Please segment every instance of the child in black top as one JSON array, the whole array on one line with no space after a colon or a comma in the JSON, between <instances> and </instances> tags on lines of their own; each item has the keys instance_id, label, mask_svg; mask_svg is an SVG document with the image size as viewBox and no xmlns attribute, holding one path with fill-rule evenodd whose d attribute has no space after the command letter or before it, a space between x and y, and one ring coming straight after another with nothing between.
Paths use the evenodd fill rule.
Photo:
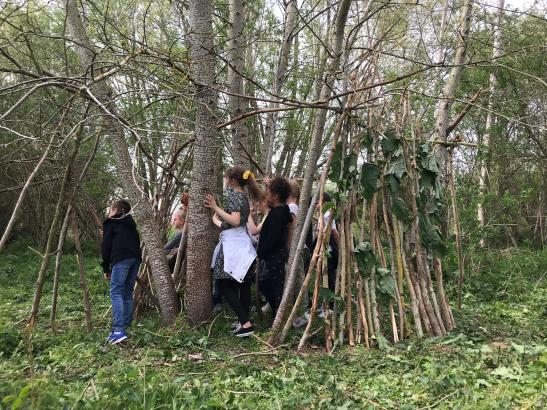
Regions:
<instances>
[{"instance_id":1,"label":"child in black top","mask_svg":"<svg viewBox=\"0 0 547 410\"><path fill-rule=\"evenodd\" d=\"M288 258L288 239L289 229L292 219L289 208L286 202L290 192L289 182L284 178L280 177L276 177L270 181L267 193L267 200L270 210L262 225L260 232L260 237L257 250L257 255L263 261L259 284L261 292L265 297L272 309L274 318L282 298L285 278L285 268Z\"/></svg>"},{"instance_id":2,"label":"child in black top","mask_svg":"<svg viewBox=\"0 0 547 410\"><path fill-rule=\"evenodd\" d=\"M140 240L135 221L129 213L132 207L126 200L120 200L113 203L110 209L109 217L103 222L103 240L101 245L102 265L105 279L110 280L110 295L112 307L113 327L112 331L108 338L108 343L117 344L128 338L124 331L131 325L133 314L133 290L141 262Z\"/></svg>"}]
</instances>

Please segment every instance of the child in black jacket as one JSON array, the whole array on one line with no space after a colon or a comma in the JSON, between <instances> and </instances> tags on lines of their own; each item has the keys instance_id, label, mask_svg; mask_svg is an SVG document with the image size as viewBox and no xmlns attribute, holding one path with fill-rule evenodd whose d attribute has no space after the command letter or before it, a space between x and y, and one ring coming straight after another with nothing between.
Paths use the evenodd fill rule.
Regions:
<instances>
[{"instance_id":1,"label":"child in black jacket","mask_svg":"<svg viewBox=\"0 0 547 410\"><path fill-rule=\"evenodd\" d=\"M272 179L269 185L267 195L267 200L270 210L262 225L257 251L257 255L262 261L262 267L259 284L261 292L265 297L272 309L274 318L282 298L285 278L285 266L287 262L289 253L288 244L289 226L292 220L288 205L285 203L290 193L290 187L288 182L285 178L279 177Z\"/></svg>"},{"instance_id":2,"label":"child in black jacket","mask_svg":"<svg viewBox=\"0 0 547 410\"><path fill-rule=\"evenodd\" d=\"M113 203L110 209L109 217L103 222L103 240L101 245L102 263L105 279L110 280L110 292L113 320L113 329L107 341L112 344L117 344L128 338L124 330L131 325L133 313L133 290L141 261L140 239L135 222L130 214L131 206L126 200L120 200Z\"/></svg>"}]
</instances>

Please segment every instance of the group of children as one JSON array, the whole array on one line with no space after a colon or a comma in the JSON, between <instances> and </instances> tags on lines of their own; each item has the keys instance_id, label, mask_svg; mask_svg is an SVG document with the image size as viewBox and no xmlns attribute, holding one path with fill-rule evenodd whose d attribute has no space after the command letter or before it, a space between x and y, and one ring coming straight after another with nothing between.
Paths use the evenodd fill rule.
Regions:
<instances>
[{"instance_id":1,"label":"group of children","mask_svg":"<svg viewBox=\"0 0 547 410\"><path fill-rule=\"evenodd\" d=\"M213 196L207 195L204 205L213 211L213 223L221 229L220 238L212 260L213 277L221 295L238 317L238 321L233 331L235 336L246 337L254 333L254 328L249 318L249 312L251 296L251 284L254 277L254 270L257 256L259 260L259 289L275 315L282 298L285 278L285 268L288 258L291 227L295 220L287 203L292 190L286 178L277 177L268 181L264 190L260 188L251 172L239 167L233 167L226 171L224 177L225 194L223 208L218 205ZM257 224L250 213L252 207L265 216L261 223Z\"/></svg>"},{"instance_id":2,"label":"group of children","mask_svg":"<svg viewBox=\"0 0 547 410\"><path fill-rule=\"evenodd\" d=\"M206 195L204 205L213 211L212 221L220 230L219 242L215 249L211 264L215 290L214 302L219 303L221 296L237 316L238 320L233 329L233 334L238 337L248 337L255 331L250 319L251 285L255 276L255 267L258 262L259 289L275 317L283 295L289 250L298 212L299 187L297 182L278 177L264 181L264 188L260 187L251 172L240 167L231 167L224 173L224 204L220 207L212 195ZM130 214L130 205L125 201L117 201L111 207L109 218L105 221L102 247L103 267L106 278L111 280L110 292L113 316L113 329L107 340L113 344L119 343L127 338L125 330L131 323L133 304L132 293L141 259L140 242L135 223ZM329 287L333 287L337 273L331 274L331 266L336 266L336 227L334 224L329 264ZM310 229L307 236L304 258L299 262L299 279L303 279L306 261L313 246ZM183 225L185 216L178 210L174 217L174 225L178 220ZM252 208L262 215L260 224L253 218ZM175 237L168 245L178 246L181 238ZM305 318L299 317L294 324L301 327L305 322Z\"/></svg>"}]
</instances>

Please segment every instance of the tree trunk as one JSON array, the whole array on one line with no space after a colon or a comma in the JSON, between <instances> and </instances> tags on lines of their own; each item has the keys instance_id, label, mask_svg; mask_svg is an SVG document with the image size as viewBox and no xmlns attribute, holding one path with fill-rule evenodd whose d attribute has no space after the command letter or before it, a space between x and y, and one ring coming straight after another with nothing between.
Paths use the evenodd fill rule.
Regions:
<instances>
[{"instance_id":1,"label":"tree trunk","mask_svg":"<svg viewBox=\"0 0 547 410\"><path fill-rule=\"evenodd\" d=\"M231 120L240 116L245 113L247 104L247 99L243 97L244 93L243 80L242 76L245 66L245 45L244 23L245 13L243 0L229 0L230 25L227 56L228 64L228 86L230 93L228 96L228 108ZM232 134L232 147L234 158L234 164L249 169L251 163L245 153L243 147L247 148L249 152L252 152L250 145L250 138L245 124L245 120L239 120L230 126L230 130Z\"/></svg>"},{"instance_id":2,"label":"tree trunk","mask_svg":"<svg viewBox=\"0 0 547 410\"><path fill-rule=\"evenodd\" d=\"M50 315L50 325L53 332L56 333L55 317L56 315L58 297L59 281L60 275L62 254L67 232L71 214L72 206L69 204L67 208L59 236L58 244L56 254L54 273L52 295L52 301Z\"/></svg>"},{"instance_id":3,"label":"tree trunk","mask_svg":"<svg viewBox=\"0 0 547 410\"><path fill-rule=\"evenodd\" d=\"M495 97L497 86L497 79L496 74L492 72L489 78L489 83L490 92L488 104L488 108L486 122L486 131L483 137L481 147L482 154L479 158L480 163L479 186L479 202L477 206L477 216L480 228L484 229L486 224L483 203L482 201L487 189L487 180L488 172L486 156L488 152L489 148L492 130L495 122L495 116L493 113ZM502 53L502 25L504 4L504 0L498 0L498 12L494 28L494 34L493 57L494 61L500 57ZM483 231L480 242L481 248L486 245ZM460 298L458 298L458 308L460 308Z\"/></svg>"},{"instance_id":4,"label":"tree trunk","mask_svg":"<svg viewBox=\"0 0 547 410\"><path fill-rule=\"evenodd\" d=\"M447 81L438 100L435 113L435 127L432 137L433 141L447 142L447 127L449 122L450 112L453 103L456 90L459 84L465 61L467 46L469 39L472 15L471 14L474 0L465 0L462 13L462 20L458 34L459 44L454 56L452 63L452 67ZM446 175L446 146L442 144L438 144L436 153L441 169L441 175Z\"/></svg>"},{"instance_id":5,"label":"tree trunk","mask_svg":"<svg viewBox=\"0 0 547 410\"><path fill-rule=\"evenodd\" d=\"M301 192L300 210L297 217L297 226L293 238L300 238L310 203L313 181L317 167L317 161L321 152L321 146L327 115L327 110L321 108L316 116L310 150L309 161L305 171ZM342 53L342 46L344 38L344 31L348 15L351 0L342 0L338 7L334 34L332 40L332 53L333 57L330 63L328 75L324 82L321 92L321 100L325 101L331 96L336 73L340 64L340 57ZM286 286L282 301L272 327L272 335L270 340L276 339L280 333L282 328L289 297L292 292L292 286L294 282L295 271L292 267L296 261L295 256L294 247L291 246L291 250L288 265L290 270L290 274Z\"/></svg>"},{"instance_id":6,"label":"tree trunk","mask_svg":"<svg viewBox=\"0 0 547 410\"><path fill-rule=\"evenodd\" d=\"M281 46L275 75L273 81L273 94L280 95L284 80L287 71L291 48L298 16L297 9L297 0L288 0L286 6L286 10L284 26L283 39ZM270 175L271 171L276 121L277 121L277 112L269 112L266 118L266 122L262 166L267 175ZM273 109L279 106L279 102L271 102L268 107Z\"/></svg>"},{"instance_id":7,"label":"tree trunk","mask_svg":"<svg viewBox=\"0 0 547 410\"><path fill-rule=\"evenodd\" d=\"M196 117L194 153L189 196L187 262L187 283L186 287L187 313L189 320L195 324L208 320L212 317L212 294L210 266L216 239L210 212L203 206L205 194L213 194L217 192L219 157L220 140L216 130L217 119L215 113L217 105L217 94L212 87L215 80L215 57L213 53L212 0L190 0L189 4L190 30L190 51L192 76L197 80L195 84Z\"/></svg>"},{"instance_id":8,"label":"tree trunk","mask_svg":"<svg viewBox=\"0 0 547 410\"><path fill-rule=\"evenodd\" d=\"M49 261L52 254L53 240L57 232L59 222L64 205L71 165L77 155L80 143L81 133L79 133L73 150L68 159L68 164L65 170L61 184L59 195L55 209L53 218L49 229L45 248L40 268L38 274L31 310L30 316L28 320L28 329L32 330L37 317L47 270L49 266Z\"/></svg>"},{"instance_id":9,"label":"tree trunk","mask_svg":"<svg viewBox=\"0 0 547 410\"><path fill-rule=\"evenodd\" d=\"M79 269L79 281L81 289L82 289L83 297L84 314L87 332L91 332L93 329L91 314L91 304L89 294L89 290L86 279L82 248L81 249L80 236L76 214L73 209L72 212L71 229L76 250L76 257Z\"/></svg>"},{"instance_id":10,"label":"tree trunk","mask_svg":"<svg viewBox=\"0 0 547 410\"><path fill-rule=\"evenodd\" d=\"M20 193L10 219L8 223L0 240L0 251L1 253L5 246L6 245L16 221L17 215L23 203L27 193L31 186L33 180L39 171L48 156L54 141L55 136L52 137L47 146L36 166L27 179L27 180Z\"/></svg>"},{"instance_id":11,"label":"tree trunk","mask_svg":"<svg viewBox=\"0 0 547 410\"><path fill-rule=\"evenodd\" d=\"M174 322L179 310L179 302L164 254L162 243L157 227L154 222L153 212L148 199L143 196L142 189L138 184L133 173L133 165L129 153L127 143L124 136L125 130L119 118L118 111L112 99L112 92L105 80L100 80L91 85L86 91L104 113L110 138L109 138L116 160L116 168L119 179L132 205L133 213L137 222L151 262L152 275L160 307L161 316L164 323L168 324ZM87 35L75 0L65 0L65 6L67 25L75 42L74 47L84 70L92 75L99 74L93 68L95 57L92 45Z\"/></svg>"}]
</instances>

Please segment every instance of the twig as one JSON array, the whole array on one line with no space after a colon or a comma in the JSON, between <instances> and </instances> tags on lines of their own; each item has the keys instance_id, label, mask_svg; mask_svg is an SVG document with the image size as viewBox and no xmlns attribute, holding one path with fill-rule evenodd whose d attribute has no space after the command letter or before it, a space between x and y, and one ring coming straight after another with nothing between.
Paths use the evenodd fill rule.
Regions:
<instances>
[{"instance_id":1,"label":"twig","mask_svg":"<svg viewBox=\"0 0 547 410\"><path fill-rule=\"evenodd\" d=\"M76 406L78 403L82 398L89 387L93 381L93 379L92 377L85 387L78 398L77 399L73 405L73 408L76 408Z\"/></svg>"},{"instance_id":2,"label":"twig","mask_svg":"<svg viewBox=\"0 0 547 410\"><path fill-rule=\"evenodd\" d=\"M246 153L247 157L253 164L262 175L266 175L262 168L260 166L257 162L248 151L242 143L240 140L239 143L241 147L244 151Z\"/></svg>"},{"instance_id":3,"label":"twig","mask_svg":"<svg viewBox=\"0 0 547 410\"><path fill-rule=\"evenodd\" d=\"M432 404L424 407L420 408L420 410L428 409L436 407L439 403L445 400L449 397L453 395L459 391L457 390L454 391L443 397L442 397L438 400Z\"/></svg>"},{"instance_id":4,"label":"twig","mask_svg":"<svg viewBox=\"0 0 547 410\"><path fill-rule=\"evenodd\" d=\"M38 251L31 247L27 245L28 248L37 254L41 257L44 258L44 255L42 254Z\"/></svg>"},{"instance_id":5,"label":"twig","mask_svg":"<svg viewBox=\"0 0 547 410\"><path fill-rule=\"evenodd\" d=\"M155 333L145 328L143 328L144 331L158 337L167 338L171 337L170 336L166 336Z\"/></svg>"},{"instance_id":6,"label":"twig","mask_svg":"<svg viewBox=\"0 0 547 410\"><path fill-rule=\"evenodd\" d=\"M108 314L111 310L111 306L109 306L107 310L103 315L102 318L104 319Z\"/></svg>"},{"instance_id":7,"label":"twig","mask_svg":"<svg viewBox=\"0 0 547 410\"><path fill-rule=\"evenodd\" d=\"M232 356L232 359L235 359L240 357L256 355L273 355L277 354L277 348L274 348L267 351L251 352L246 352Z\"/></svg>"},{"instance_id":8,"label":"twig","mask_svg":"<svg viewBox=\"0 0 547 410\"><path fill-rule=\"evenodd\" d=\"M261 342L266 345L271 349L275 349L275 347L270 344L259 337L255 334L253 332L252 336L259 340Z\"/></svg>"},{"instance_id":9,"label":"twig","mask_svg":"<svg viewBox=\"0 0 547 410\"><path fill-rule=\"evenodd\" d=\"M207 336L208 338L210 337L213 325L218 317L221 315L219 314L215 316L210 325L209 328Z\"/></svg>"}]
</instances>

